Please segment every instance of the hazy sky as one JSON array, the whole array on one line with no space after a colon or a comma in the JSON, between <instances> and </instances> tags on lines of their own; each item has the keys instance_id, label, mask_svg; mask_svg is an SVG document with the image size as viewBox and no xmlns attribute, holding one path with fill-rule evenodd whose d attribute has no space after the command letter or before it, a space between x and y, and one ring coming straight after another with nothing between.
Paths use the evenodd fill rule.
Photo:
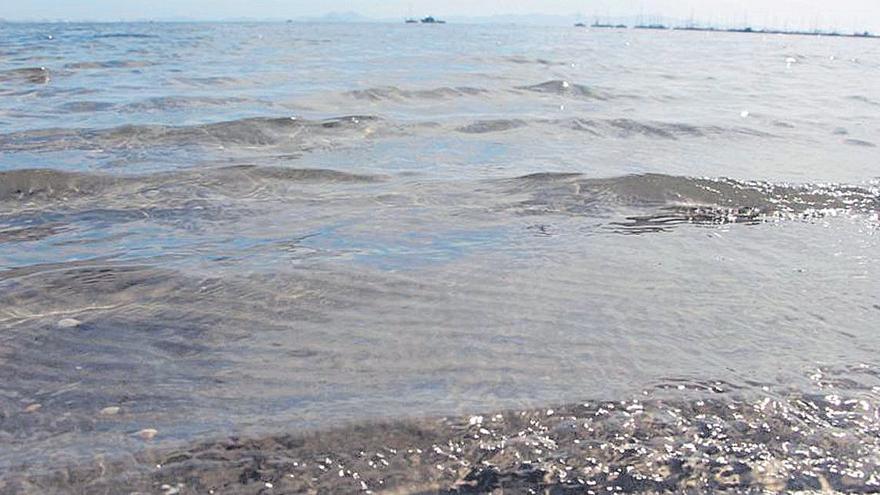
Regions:
<instances>
[{"instance_id":1,"label":"hazy sky","mask_svg":"<svg viewBox=\"0 0 880 495\"><path fill-rule=\"evenodd\" d=\"M0 0L0 17L13 20L42 18L57 19L97 19L104 20L182 17L207 20L238 17L273 18L291 18L322 15L332 11L343 12L353 11L375 18L399 18L409 15L434 15L446 17L537 13L563 15L581 14L591 18L594 14L613 15L662 14L671 17L688 18L693 14L696 19L708 22L741 24L745 21L755 25L774 24L778 26L831 27L848 30L880 28L880 0L541 0Z\"/></svg>"}]
</instances>

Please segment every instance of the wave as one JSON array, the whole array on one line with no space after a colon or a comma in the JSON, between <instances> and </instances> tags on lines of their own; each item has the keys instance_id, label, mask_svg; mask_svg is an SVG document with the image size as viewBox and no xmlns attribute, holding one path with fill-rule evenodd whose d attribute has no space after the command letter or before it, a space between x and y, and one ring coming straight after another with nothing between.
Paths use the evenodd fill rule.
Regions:
<instances>
[{"instance_id":1,"label":"wave","mask_svg":"<svg viewBox=\"0 0 880 495\"><path fill-rule=\"evenodd\" d=\"M465 86L447 87L441 87L430 89L405 89L394 86L384 86L346 92L346 96L360 100L375 101L437 100L490 95L492 91L482 88ZM574 99L603 101L618 97L636 98L631 95L617 95L583 85L563 80L550 80L538 84L513 87L511 91L518 92L525 91L535 93L560 96Z\"/></svg>"},{"instance_id":2,"label":"wave","mask_svg":"<svg viewBox=\"0 0 880 495\"><path fill-rule=\"evenodd\" d=\"M0 71L0 82L21 82L33 84L45 84L49 82L50 78L50 71L44 67L32 67L30 68L23 68Z\"/></svg>"},{"instance_id":3,"label":"wave","mask_svg":"<svg viewBox=\"0 0 880 495\"><path fill-rule=\"evenodd\" d=\"M371 126L378 121L378 117L354 115L314 121L291 117L273 118L257 117L215 123L186 126L148 125L127 125L105 129L48 129L24 131L0 135L0 146L6 151L54 151L76 149L80 150L129 149L141 149L159 145L204 146L238 145L243 146L265 146L287 144L306 144L309 137L328 133L331 129L337 133L346 132L371 131Z\"/></svg>"},{"instance_id":4,"label":"wave","mask_svg":"<svg viewBox=\"0 0 880 495\"><path fill-rule=\"evenodd\" d=\"M166 96L151 98L119 106L118 110L128 112L147 112L180 110L236 104L240 104L257 103L258 101L250 98L236 97L208 97L186 96Z\"/></svg>"},{"instance_id":5,"label":"wave","mask_svg":"<svg viewBox=\"0 0 880 495\"><path fill-rule=\"evenodd\" d=\"M58 107L58 109L66 113L90 113L108 111L114 110L118 107L114 104L109 102L93 101L72 101L63 104Z\"/></svg>"},{"instance_id":6,"label":"wave","mask_svg":"<svg viewBox=\"0 0 880 495\"><path fill-rule=\"evenodd\" d=\"M583 85L573 83L563 80L553 80L533 85L516 87L516 89L534 92L538 93L549 94L573 98L605 100L610 99L610 95L595 90Z\"/></svg>"},{"instance_id":7,"label":"wave","mask_svg":"<svg viewBox=\"0 0 880 495\"><path fill-rule=\"evenodd\" d=\"M636 233L665 230L674 225L688 224L760 223L775 218L813 218L845 212L877 215L880 210L880 185L807 184L798 185L728 179L698 178L657 174L634 175L603 179L587 178L580 174L541 173L503 181L509 194L526 194L529 198L507 206L520 214L535 215L555 214L597 216L628 214L625 221L616 221L612 225L623 232Z\"/></svg>"},{"instance_id":8,"label":"wave","mask_svg":"<svg viewBox=\"0 0 880 495\"><path fill-rule=\"evenodd\" d=\"M28 242L35 241L50 237L66 231L68 227L65 223L59 222L48 222L42 224L23 227L13 226L15 227L0 227L0 244L4 243L19 242Z\"/></svg>"},{"instance_id":9,"label":"wave","mask_svg":"<svg viewBox=\"0 0 880 495\"><path fill-rule=\"evenodd\" d=\"M132 113L166 111L185 110L234 104L259 103L253 99L237 97L206 97L184 96L166 96L164 97L156 97L125 104L119 104L97 101L71 101L61 105L57 108L63 112L74 113L84 113L112 111Z\"/></svg>"},{"instance_id":10,"label":"wave","mask_svg":"<svg viewBox=\"0 0 880 495\"><path fill-rule=\"evenodd\" d=\"M532 126L551 126L581 132L585 132L597 137L608 137L627 138L637 136L659 139L673 140L689 137L693 138L721 136L777 137L773 134L745 127L700 126L682 123L646 121L627 119L602 119L568 118L566 119L506 119L480 120L457 127L456 131L471 134L478 134L500 132Z\"/></svg>"},{"instance_id":11,"label":"wave","mask_svg":"<svg viewBox=\"0 0 880 495\"><path fill-rule=\"evenodd\" d=\"M377 182L383 180L383 176L351 173L327 169L293 168L274 166L237 165L195 170L186 170L138 176L117 176L106 174L62 171L49 169L23 169L0 172L0 202L9 201L34 203L39 200L68 200L75 197L94 196L113 190L120 194L128 192L155 192L156 188L165 186L174 187L184 185L191 188L201 187L229 192L240 191L244 188L256 189L269 185L287 182L354 183Z\"/></svg>"},{"instance_id":12,"label":"wave","mask_svg":"<svg viewBox=\"0 0 880 495\"><path fill-rule=\"evenodd\" d=\"M539 65L548 67L551 66L556 66L567 65L563 62L559 62L541 58L531 58L520 56L509 56L502 59L507 62L512 63L519 65Z\"/></svg>"},{"instance_id":13,"label":"wave","mask_svg":"<svg viewBox=\"0 0 880 495\"><path fill-rule=\"evenodd\" d=\"M242 83L241 80L233 77L223 76L209 76L207 77L181 77L174 79L174 82L185 86L198 88L211 87L225 87L236 86Z\"/></svg>"},{"instance_id":14,"label":"wave","mask_svg":"<svg viewBox=\"0 0 880 495\"><path fill-rule=\"evenodd\" d=\"M874 106L880 106L880 101L877 101L862 95L853 95L848 97L848 99L859 102Z\"/></svg>"},{"instance_id":15,"label":"wave","mask_svg":"<svg viewBox=\"0 0 880 495\"><path fill-rule=\"evenodd\" d=\"M770 216L812 216L835 212L880 213L880 184L873 182L861 185L833 184L795 184L666 175L653 173L605 178L592 178L579 173L542 172L515 178L492 180L500 186L498 200L523 214L559 213L577 215L595 215L621 208L646 209L660 212L645 221L659 225L681 222L704 223L760 221ZM33 201L39 198L56 199L93 195L112 188L128 186L145 189L165 184L182 184L188 187L204 187L228 191L287 182L357 182L364 183L384 181L387 176L356 173L327 169L244 164L162 172L144 175L116 175L43 169L20 169L0 172L0 201ZM515 127L518 122L501 120L483 122L484 128ZM348 118L321 122L330 129L339 126L356 125ZM527 195L527 199L511 204L507 200ZM481 128L475 128L470 132L480 132Z\"/></svg>"},{"instance_id":16,"label":"wave","mask_svg":"<svg viewBox=\"0 0 880 495\"><path fill-rule=\"evenodd\" d=\"M346 92L346 96L361 100L375 101L438 100L472 96L484 96L493 92L483 88L465 86L449 87L442 87L430 89L405 89L394 86L384 86ZM537 84L513 87L513 91L525 91L536 93L554 95L575 99L604 101L617 97L624 97L624 95L613 95L608 92L563 80L551 80Z\"/></svg>"},{"instance_id":17,"label":"wave","mask_svg":"<svg viewBox=\"0 0 880 495\"><path fill-rule=\"evenodd\" d=\"M383 176L366 174L359 174L326 169L300 168L292 168L272 166L242 165L236 165L208 170L207 174L223 179L229 178L234 175L243 176L253 179L293 181L328 182L377 182L383 180ZM205 172L197 172L198 175L205 175ZM189 175L194 174L190 171Z\"/></svg>"},{"instance_id":18,"label":"wave","mask_svg":"<svg viewBox=\"0 0 880 495\"><path fill-rule=\"evenodd\" d=\"M141 150L159 146L193 146L219 148L226 146L256 147L261 146L299 146L301 151L328 145L327 138L360 138L437 129L469 134L486 134L510 131L533 126L543 126L588 133L600 138L619 138L642 137L673 140L685 138L746 136L771 138L777 135L745 127L728 127L668 122L641 121L629 119L588 119L579 117L562 119L491 119L449 124L434 122L397 123L371 115L352 115L320 120L310 120L293 117L256 117L186 126L150 125L127 125L102 129L72 128L39 129L0 134L0 146L7 152L38 152L72 150ZM134 112L192 108L202 106L219 106L239 99L204 97L164 97L121 105L97 101L70 101L59 107L68 113L105 111ZM868 142L851 143L870 147Z\"/></svg>"},{"instance_id":19,"label":"wave","mask_svg":"<svg viewBox=\"0 0 880 495\"><path fill-rule=\"evenodd\" d=\"M850 145L862 147L867 147L874 148L878 146L872 142L867 141L858 139L845 139L843 143Z\"/></svg>"},{"instance_id":20,"label":"wave","mask_svg":"<svg viewBox=\"0 0 880 495\"><path fill-rule=\"evenodd\" d=\"M422 90L408 90L399 88L392 86L380 87L351 91L345 94L357 99L373 101L396 100L424 99L431 100L447 99L465 96L476 96L488 93L490 91L484 89L472 87L444 87Z\"/></svg>"},{"instance_id":21,"label":"wave","mask_svg":"<svg viewBox=\"0 0 880 495\"><path fill-rule=\"evenodd\" d=\"M477 121L457 128L457 131L469 134L482 134L487 133L500 132L524 127L528 125L524 120L516 119L497 119L495 120L489 120Z\"/></svg>"},{"instance_id":22,"label":"wave","mask_svg":"<svg viewBox=\"0 0 880 495\"><path fill-rule=\"evenodd\" d=\"M156 63L152 62L136 60L112 60L108 61L94 61L69 63L64 65L64 69L89 69L112 68L141 68L156 65Z\"/></svg>"},{"instance_id":23,"label":"wave","mask_svg":"<svg viewBox=\"0 0 880 495\"><path fill-rule=\"evenodd\" d=\"M497 187L491 198L491 211L528 215L563 215L596 218L618 231L629 233L664 231L681 224L761 223L781 219L807 219L844 214L863 214L876 218L880 210L880 185L872 183L861 185L829 184L781 184L720 178L701 178L655 174L632 175L607 178L590 178L578 173L553 173L545 172L516 178L492 180ZM292 183L345 184L386 182L386 176L322 169L256 165L236 165L130 176L34 169L0 172L0 202L14 209L23 202L30 207L84 198L88 201L138 197L151 205L175 205L194 199L203 199L217 195L232 198L277 198L301 193L286 185ZM448 184L437 191L442 195L459 185ZM473 198L482 202L488 198Z\"/></svg>"},{"instance_id":24,"label":"wave","mask_svg":"<svg viewBox=\"0 0 880 495\"><path fill-rule=\"evenodd\" d=\"M99 39L131 38L132 39L155 39L160 37L156 35L147 34L143 33L107 33L105 34L98 34L93 37Z\"/></svg>"},{"instance_id":25,"label":"wave","mask_svg":"<svg viewBox=\"0 0 880 495\"><path fill-rule=\"evenodd\" d=\"M84 195L93 194L117 183L122 179L107 175L89 174L46 169L23 169L0 172L0 201L32 199L36 197L49 198L55 197L64 198L73 195Z\"/></svg>"},{"instance_id":26,"label":"wave","mask_svg":"<svg viewBox=\"0 0 880 495\"><path fill-rule=\"evenodd\" d=\"M551 121L559 125L575 130L588 132L598 135L612 134L622 138L638 135L655 138L670 139L677 139L681 137L696 137L742 135L757 137L775 137L775 135L745 127L699 126L682 123L643 121L628 119L615 119L595 120L579 118Z\"/></svg>"}]
</instances>

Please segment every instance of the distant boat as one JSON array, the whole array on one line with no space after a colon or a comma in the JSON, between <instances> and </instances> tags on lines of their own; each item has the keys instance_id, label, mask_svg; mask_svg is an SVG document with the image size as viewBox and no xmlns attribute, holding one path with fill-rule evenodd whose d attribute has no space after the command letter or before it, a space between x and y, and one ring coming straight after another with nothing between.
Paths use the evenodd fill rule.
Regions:
<instances>
[{"instance_id":1,"label":"distant boat","mask_svg":"<svg viewBox=\"0 0 880 495\"><path fill-rule=\"evenodd\" d=\"M444 24L447 22L442 20L434 18L435 17L429 16L422 19L421 18L421 23L428 24Z\"/></svg>"},{"instance_id":2,"label":"distant boat","mask_svg":"<svg viewBox=\"0 0 880 495\"><path fill-rule=\"evenodd\" d=\"M586 27L586 24L580 22L573 25L576 27Z\"/></svg>"},{"instance_id":3,"label":"distant boat","mask_svg":"<svg viewBox=\"0 0 880 495\"><path fill-rule=\"evenodd\" d=\"M415 19L409 18L408 17L405 21L406 24L417 24L419 21Z\"/></svg>"}]
</instances>

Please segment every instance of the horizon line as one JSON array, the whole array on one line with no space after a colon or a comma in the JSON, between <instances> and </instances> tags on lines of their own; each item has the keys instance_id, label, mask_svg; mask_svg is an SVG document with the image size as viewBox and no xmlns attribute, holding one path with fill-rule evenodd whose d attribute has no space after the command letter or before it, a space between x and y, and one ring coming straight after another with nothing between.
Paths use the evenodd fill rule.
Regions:
<instances>
[{"instance_id":1,"label":"horizon line","mask_svg":"<svg viewBox=\"0 0 880 495\"><path fill-rule=\"evenodd\" d=\"M661 24L671 29L697 28L714 29L721 31L732 29L751 29L757 31L799 32L815 34L864 33L873 32L878 26L867 29L863 26L846 28L834 25L822 27L815 25L797 27L799 23L783 22L784 28L777 23L751 23L733 20L708 22L698 21L692 17L687 19L656 14L586 15L582 13L560 14L532 13L500 13L487 15L453 15L446 17L433 15L439 19L446 19L458 24L499 24L554 27L591 22L587 26L600 27L604 24L627 24L631 27L642 25ZM237 16L214 18L175 16L104 18L99 17L65 18L38 17L16 18L0 17L0 23L21 24L73 24L77 23L98 24L129 23L322 23L345 24L394 24L411 19L419 20L422 16L374 17L351 11L341 12L336 11L320 15L288 17L259 17Z\"/></svg>"}]
</instances>

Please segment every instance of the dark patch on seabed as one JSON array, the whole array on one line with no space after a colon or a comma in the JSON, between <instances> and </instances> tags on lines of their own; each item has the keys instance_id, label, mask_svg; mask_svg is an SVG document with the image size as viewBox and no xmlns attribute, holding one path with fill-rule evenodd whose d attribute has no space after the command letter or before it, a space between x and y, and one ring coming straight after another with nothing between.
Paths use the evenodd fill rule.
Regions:
<instances>
[{"instance_id":1,"label":"dark patch on seabed","mask_svg":"<svg viewBox=\"0 0 880 495\"><path fill-rule=\"evenodd\" d=\"M37 475L8 475L0 481L0 491L7 493L330 493L461 494L484 493L646 493L667 492L700 493L720 491L750 493L801 491L880 493L880 419L874 404L856 395L847 398L836 395L804 395L746 400L728 397L725 384L718 382L705 386L720 398L656 399L574 404L556 408L505 412L491 415L364 424L312 434L275 436L249 439L235 438L199 443L175 450L147 450L123 461L109 462L98 456L93 463Z\"/></svg>"}]
</instances>

